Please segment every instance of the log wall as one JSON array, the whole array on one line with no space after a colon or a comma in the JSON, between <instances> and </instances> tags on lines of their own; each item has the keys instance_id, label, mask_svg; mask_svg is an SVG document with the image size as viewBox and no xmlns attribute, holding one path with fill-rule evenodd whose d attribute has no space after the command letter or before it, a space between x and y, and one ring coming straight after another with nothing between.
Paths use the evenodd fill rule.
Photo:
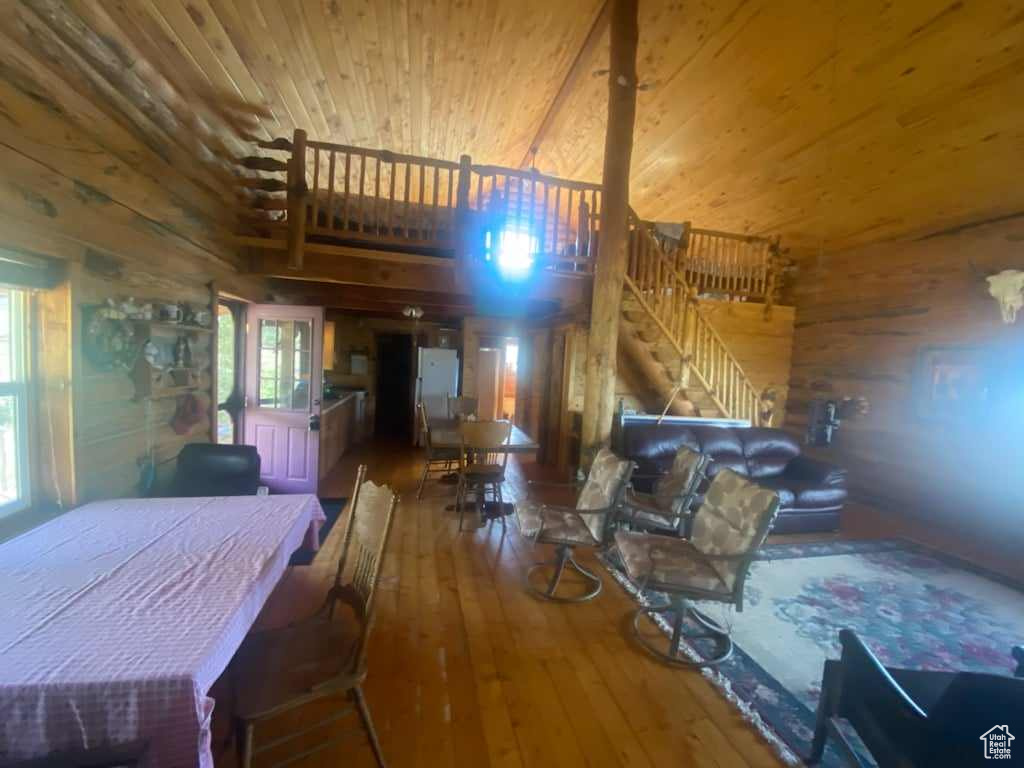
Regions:
<instances>
[{"instance_id":1,"label":"log wall","mask_svg":"<svg viewBox=\"0 0 1024 768\"><path fill-rule=\"evenodd\" d=\"M32 34L25 16L6 25L0 53L0 248L11 258L44 258L67 264L69 306L61 310L70 319L74 466L77 495L64 503L137 493L140 461L150 450L167 471L184 442L210 439L211 425L206 417L184 435L177 435L168 424L177 402L172 399L147 405L133 399L134 388L128 372L97 372L82 356L82 306L111 298L157 299L210 307L210 281L234 293L260 299L263 283L237 274L241 262L230 242L233 215L229 187L211 179L201 163L176 147L161 145L146 115L136 110L127 91L114 100L97 98L106 74L60 47L34 46L50 37ZM207 334L193 344L194 356L208 356L211 337ZM212 382L207 374L203 386L208 401ZM47 322L53 329L61 325L56 313Z\"/></svg>"},{"instance_id":2,"label":"log wall","mask_svg":"<svg viewBox=\"0 0 1024 768\"><path fill-rule=\"evenodd\" d=\"M1009 413L980 409L982 417L959 419L958 415L981 404L970 402L950 413L921 415L913 377L920 350L931 345L963 345L982 349L992 361L991 388L1024 393L1021 359L1024 348L1024 317L1014 325L1002 324L996 302L989 296L984 276L1007 268L1023 268L1024 217L922 238L863 247L801 261L794 290L797 309L787 425L803 433L808 403L814 397L867 396L871 413L861 420L844 422L832 446L815 452L848 468L855 497L913 525L923 533L942 529L953 539L969 540L995 554L1016 552L1024 539L1019 523L1024 494L1020 407Z\"/></svg>"}]
</instances>

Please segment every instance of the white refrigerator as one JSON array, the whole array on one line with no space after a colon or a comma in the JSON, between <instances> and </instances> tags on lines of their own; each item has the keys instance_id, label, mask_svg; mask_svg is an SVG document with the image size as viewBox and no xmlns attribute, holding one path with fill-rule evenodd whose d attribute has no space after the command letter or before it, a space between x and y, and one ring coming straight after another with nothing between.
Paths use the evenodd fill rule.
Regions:
<instances>
[{"instance_id":1,"label":"white refrigerator","mask_svg":"<svg viewBox=\"0 0 1024 768\"><path fill-rule=\"evenodd\" d=\"M459 363L457 353L455 349L421 347L418 351L418 357L416 401L424 404L429 419L447 418L447 398L457 396L458 388ZM419 418L416 424L417 445L421 443Z\"/></svg>"}]
</instances>

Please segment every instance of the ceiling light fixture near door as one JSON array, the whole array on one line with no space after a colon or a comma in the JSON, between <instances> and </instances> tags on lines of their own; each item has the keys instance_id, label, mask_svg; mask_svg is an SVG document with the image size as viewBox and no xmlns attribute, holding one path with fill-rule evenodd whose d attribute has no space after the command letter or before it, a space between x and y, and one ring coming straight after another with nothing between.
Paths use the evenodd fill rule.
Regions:
<instances>
[{"instance_id":1,"label":"ceiling light fixture near door","mask_svg":"<svg viewBox=\"0 0 1024 768\"><path fill-rule=\"evenodd\" d=\"M420 319L423 315L423 311L421 307L408 305L403 308L402 313L404 317L415 320Z\"/></svg>"}]
</instances>

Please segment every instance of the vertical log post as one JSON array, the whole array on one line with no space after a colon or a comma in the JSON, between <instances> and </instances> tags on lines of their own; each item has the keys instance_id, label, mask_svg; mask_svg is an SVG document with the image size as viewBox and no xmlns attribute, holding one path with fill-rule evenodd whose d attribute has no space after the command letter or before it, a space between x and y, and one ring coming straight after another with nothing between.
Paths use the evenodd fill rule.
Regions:
<instances>
[{"instance_id":1,"label":"vertical log post","mask_svg":"<svg viewBox=\"0 0 1024 768\"><path fill-rule=\"evenodd\" d=\"M455 271L456 285L463 289L470 285L471 253L473 242L472 225L474 221L470 207L470 197L472 166L472 161L470 155L462 155L459 162L458 183L456 194L455 226L456 258ZM482 196L478 195L478 206L482 206Z\"/></svg>"},{"instance_id":2,"label":"vertical log post","mask_svg":"<svg viewBox=\"0 0 1024 768\"><path fill-rule=\"evenodd\" d=\"M289 268L293 270L301 270L303 266L306 219L306 200L308 191L305 178L306 168L306 132L301 129L296 129L293 136L292 153L288 166L287 176L288 244Z\"/></svg>"},{"instance_id":3,"label":"vertical log post","mask_svg":"<svg viewBox=\"0 0 1024 768\"><path fill-rule=\"evenodd\" d=\"M581 463L589 465L597 451L609 442L615 406L616 359L624 274L626 265L629 203L628 193L637 93L638 0L612 0L610 42L609 100L602 182L601 231L594 274L589 341L587 348L584 405L581 429Z\"/></svg>"}]
</instances>

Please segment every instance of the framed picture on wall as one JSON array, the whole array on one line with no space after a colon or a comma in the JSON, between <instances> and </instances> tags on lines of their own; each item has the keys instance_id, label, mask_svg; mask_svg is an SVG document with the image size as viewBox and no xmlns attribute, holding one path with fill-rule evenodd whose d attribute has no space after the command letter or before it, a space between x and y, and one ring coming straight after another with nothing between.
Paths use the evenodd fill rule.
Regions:
<instances>
[{"instance_id":1,"label":"framed picture on wall","mask_svg":"<svg viewBox=\"0 0 1024 768\"><path fill-rule=\"evenodd\" d=\"M913 378L914 411L921 420L946 422L973 420L985 415L990 411L991 401L990 350L983 347L967 346L926 346L919 351Z\"/></svg>"}]
</instances>

